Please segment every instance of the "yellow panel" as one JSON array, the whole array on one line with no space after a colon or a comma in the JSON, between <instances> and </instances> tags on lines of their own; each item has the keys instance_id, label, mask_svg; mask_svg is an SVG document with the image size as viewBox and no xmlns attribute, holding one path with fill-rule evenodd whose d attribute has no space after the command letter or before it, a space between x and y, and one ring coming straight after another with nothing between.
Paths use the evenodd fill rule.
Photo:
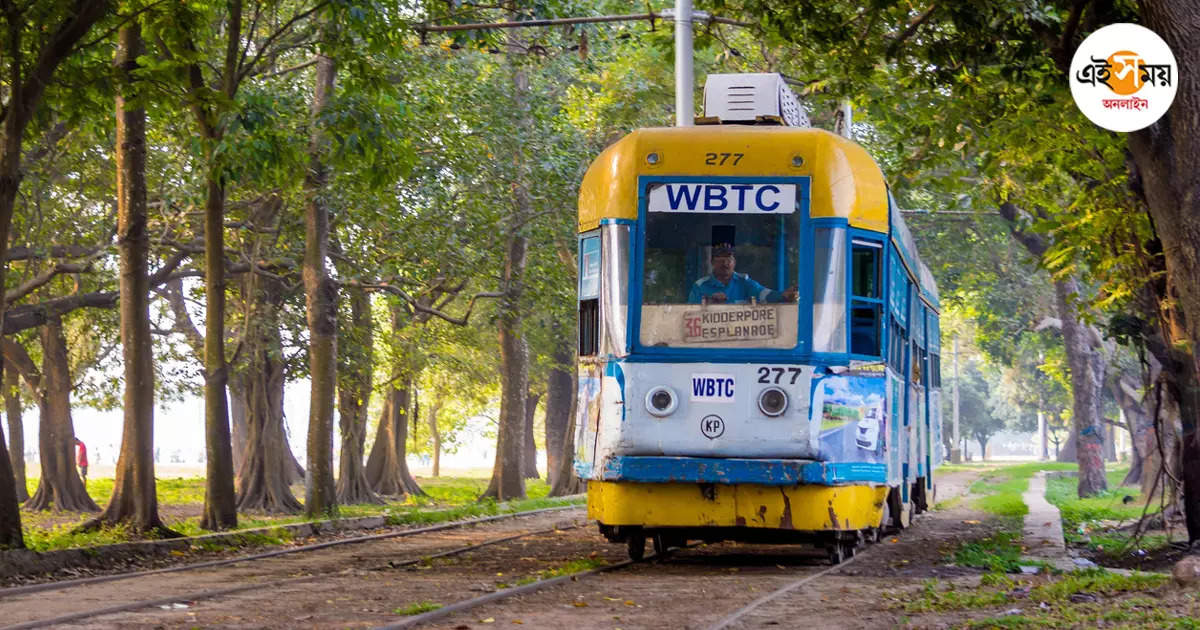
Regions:
<instances>
[{"instance_id":1,"label":"yellow panel","mask_svg":"<svg viewBox=\"0 0 1200 630\"><path fill-rule=\"evenodd\" d=\"M752 527L805 531L852 530L878 526L888 490L886 486L851 485L847 486L804 485L788 487L742 484L738 485L671 483L634 483L590 481L588 485L588 516L607 525ZM713 489L712 497L705 497L701 488Z\"/></svg>"},{"instance_id":2,"label":"yellow panel","mask_svg":"<svg viewBox=\"0 0 1200 630\"><path fill-rule=\"evenodd\" d=\"M752 177L811 176L811 217L844 217L853 226L886 233L888 226L887 194L882 172L866 152L854 142L823 130L770 126L726 125L639 129L607 148L590 166L581 185L579 204L579 228L581 232L596 228L602 219L637 219L637 180L639 176L741 176ZM735 165L731 157L723 165L706 163L708 154L743 154ZM651 152L657 154L659 160L651 166L646 159ZM796 167L792 159L798 155L804 161Z\"/></svg>"},{"instance_id":3,"label":"yellow panel","mask_svg":"<svg viewBox=\"0 0 1200 630\"><path fill-rule=\"evenodd\" d=\"M713 500L705 498L699 484L659 484L588 481L588 517L606 524L621 525L723 526L732 525L736 518L734 486L722 485L707 485L713 492Z\"/></svg>"}]
</instances>

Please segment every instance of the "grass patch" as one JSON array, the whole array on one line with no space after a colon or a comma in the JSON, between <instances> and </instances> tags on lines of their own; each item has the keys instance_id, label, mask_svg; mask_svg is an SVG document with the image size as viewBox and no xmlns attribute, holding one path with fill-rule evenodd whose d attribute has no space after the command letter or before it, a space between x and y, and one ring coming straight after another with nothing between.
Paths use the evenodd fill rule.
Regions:
<instances>
[{"instance_id":1,"label":"grass patch","mask_svg":"<svg viewBox=\"0 0 1200 630\"><path fill-rule=\"evenodd\" d=\"M1032 608L1038 612L1033 615L1017 615L988 618L977 622L982 625L971 627L1027 627L1049 621L1087 606L1090 602L1076 604L1071 601L1071 595L1082 594L1094 596L1095 602L1108 604L1108 599L1131 593L1151 594L1160 589L1169 579L1166 575L1136 573L1124 575L1100 569L1087 569L1050 577L1039 583L1019 581L1001 573L991 573L983 577L979 587L962 589L936 580L927 580L916 595L906 594L893 596L898 608L910 613L958 611L1019 604L1024 608ZM1125 600L1126 608L1135 610L1139 607L1154 608L1156 603L1153 599L1140 598ZM1071 619L1066 625L1051 625L1042 627L1075 627L1079 620ZM1025 626L1011 624L1019 617L1024 617ZM1095 611L1109 613L1101 606L1097 606Z\"/></svg>"},{"instance_id":2,"label":"grass patch","mask_svg":"<svg viewBox=\"0 0 1200 630\"><path fill-rule=\"evenodd\" d=\"M1000 532L990 537L960 545L949 559L958 566L986 569L992 572L1007 573L1017 572L1023 564L1020 560L1021 554L1020 535L1012 530Z\"/></svg>"},{"instance_id":3,"label":"grass patch","mask_svg":"<svg viewBox=\"0 0 1200 630\"><path fill-rule=\"evenodd\" d=\"M131 538L129 531L124 527L107 527L83 533L77 533L73 532L79 523L57 525L49 528L33 527L27 527L23 530L26 547L31 550L39 552L78 547L88 547L128 542Z\"/></svg>"},{"instance_id":4,"label":"grass patch","mask_svg":"<svg viewBox=\"0 0 1200 630\"><path fill-rule=\"evenodd\" d=\"M487 487L489 479L472 477L440 477L418 479L428 496L410 497L382 505L370 504L340 506L336 520L360 517L383 516L388 525L423 525L551 507L583 504L583 499L548 498L550 487L544 480L530 480L526 484L527 499L500 504L491 500L479 501L478 497ZM109 528L83 534L72 534L71 530L93 515L21 510L26 545L37 551L104 545L137 540L124 528ZM158 505L201 505L204 497L204 478L157 479ZM239 514L237 531L323 520L327 517L309 518L303 515L285 515ZM204 543L201 547L207 550L229 549L240 545L249 546L278 545L292 540L282 529L270 532L250 534L233 543ZM90 496L103 508L112 494L113 478L88 479L87 487ZM199 517L169 520L166 526L186 536L199 536L212 533L199 527ZM29 485L36 488L38 478L30 478Z\"/></svg>"},{"instance_id":5,"label":"grass patch","mask_svg":"<svg viewBox=\"0 0 1200 630\"><path fill-rule=\"evenodd\" d=\"M1077 465L1073 463L1043 462L1030 462L988 470L969 488L973 494L982 495L975 502L975 506L981 510L1004 517L1013 518L1020 518L1029 512L1020 496L1028 489L1029 479L1039 471L1068 470L1077 470Z\"/></svg>"},{"instance_id":6,"label":"grass patch","mask_svg":"<svg viewBox=\"0 0 1200 630\"><path fill-rule=\"evenodd\" d=\"M1063 522L1064 536L1069 543L1087 546L1091 549L1111 554L1126 551L1133 541L1127 532L1105 531L1100 525L1100 521L1111 521L1122 524L1133 523L1142 516L1145 500L1138 488L1118 485L1128 471L1127 466L1107 471L1109 489L1093 497L1079 498L1077 492L1077 480L1073 478L1050 479L1047 484L1046 499L1060 510ZM1164 535L1148 535L1142 537L1139 547L1146 551L1164 548L1170 543ZM1160 506L1152 505L1146 514L1155 514L1160 510Z\"/></svg>"},{"instance_id":7,"label":"grass patch","mask_svg":"<svg viewBox=\"0 0 1200 630\"><path fill-rule=\"evenodd\" d=\"M404 616L411 616L440 609L444 606L438 603L423 601L406 606L394 609L392 613Z\"/></svg>"},{"instance_id":8,"label":"grass patch","mask_svg":"<svg viewBox=\"0 0 1200 630\"><path fill-rule=\"evenodd\" d=\"M556 568L542 570L532 575L522 578L514 584L518 586L562 576L571 575L588 571L607 565L607 561L599 558L583 558L570 561L566 564Z\"/></svg>"}]
</instances>

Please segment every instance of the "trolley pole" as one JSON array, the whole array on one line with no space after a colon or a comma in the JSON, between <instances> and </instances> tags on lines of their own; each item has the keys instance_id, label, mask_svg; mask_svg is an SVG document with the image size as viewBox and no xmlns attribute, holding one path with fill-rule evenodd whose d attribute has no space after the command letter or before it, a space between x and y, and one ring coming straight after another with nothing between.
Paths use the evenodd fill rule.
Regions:
<instances>
[{"instance_id":1,"label":"trolley pole","mask_svg":"<svg viewBox=\"0 0 1200 630\"><path fill-rule=\"evenodd\" d=\"M693 8L692 0L676 0L673 17L675 29L675 92L676 126L683 127L692 126L694 121L693 90L693 32L692 28Z\"/></svg>"},{"instance_id":2,"label":"trolley pole","mask_svg":"<svg viewBox=\"0 0 1200 630\"><path fill-rule=\"evenodd\" d=\"M951 459L952 463L961 463L962 457L959 422L959 364L958 360L959 352L959 341L957 335L954 337L953 360L954 379L953 381L952 396L953 410L952 408L953 430L953 446L951 450Z\"/></svg>"}]
</instances>

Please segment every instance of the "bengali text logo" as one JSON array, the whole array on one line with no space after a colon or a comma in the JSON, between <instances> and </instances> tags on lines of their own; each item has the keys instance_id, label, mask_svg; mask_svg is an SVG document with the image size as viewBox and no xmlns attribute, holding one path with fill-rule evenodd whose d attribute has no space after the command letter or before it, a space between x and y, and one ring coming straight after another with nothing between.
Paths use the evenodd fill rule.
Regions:
<instances>
[{"instance_id":1,"label":"bengali text logo","mask_svg":"<svg viewBox=\"0 0 1200 630\"><path fill-rule=\"evenodd\" d=\"M1078 48L1072 61L1069 79L1072 95L1079 109L1094 123L1109 130L1123 132L1136 131L1155 123L1170 107L1176 92L1178 68L1171 50L1156 33L1139 25L1122 23L1104 27L1091 34Z\"/></svg>"}]
</instances>

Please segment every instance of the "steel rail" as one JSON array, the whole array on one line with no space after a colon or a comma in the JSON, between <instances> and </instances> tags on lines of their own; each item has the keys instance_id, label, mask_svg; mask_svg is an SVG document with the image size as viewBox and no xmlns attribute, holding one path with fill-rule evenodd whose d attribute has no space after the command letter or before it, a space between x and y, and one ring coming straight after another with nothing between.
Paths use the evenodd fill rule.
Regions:
<instances>
[{"instance_id":1,"label":"steel rail","mask_svg":"<svg viewBox=\"0 0 1200 630\"><path fill-rule=\"evenodd\" d=\"M751 612L763 605L777 599L809 582L825 575L835 570L840 569L853 562L866 553L869 549L856 554L849 559L811 575L802 578L754 601L724 618L716 624L708 627L707 630L722 630L737 622Z\"/></svg>"},{"instance_id":2,"label":"steel rail","mask_svg":"<svg viewBox=\"0 0 1200 630\"><path fill-rule=\"evenodd\" d=\"M55 582L50 582L0 589L0 601L7 597L51 590L62 590L89 585L168 573L199 569L253 561L295 553L309 552L340 545L360 543L391 538L405 537L432 532L458 528L500 520L554 511L564 511L581 507L577 505L569 505L465 520L418 528L358 537L348 538L250 555L157 569L91 577Z\"/></svg>"},{"instance_id":3,"label":"steel rail","mask_svg":"<svg viewBox=\"0 0 1200 630\"><path fill-rule=\"evenodd\" d=\"M547 587L601 573L625 568L638 562L633 560L626 560L613 564L582 572L550 578L493 592L474 598L457 602L435 610L409 617L397 622L383 626L378 626L373 630L402 630L440 619L455 613L471 609L490 602L505 599L509 597L535 592ZM656 553L646 557L643 561L655 558Z\"/></svg>"},{"instance_id":4,"label":"steel rail","mask_svg":"<svg viewBox=\"0 0 1200 630\"><path fill-rule=\"evenodd\" d=\"M150 600L145 600L59 616L53 618L30 621L0 627L0 630L25 630L35 628L50 627L94 617L158 606L163 606L184 601L193 602L256 589L273 588L326 578L331 574L324 573L279 580L271 582L257 582L224 588L176 595ZM511 535L415 558L371 567L365 570L383 570L413 565L427 560L459 554L476 549L534 535L579 528L580 523L564 528L555 527ZM356 569L347 567L334 575L344 575Z\"/></svg>"}]
</instances>

